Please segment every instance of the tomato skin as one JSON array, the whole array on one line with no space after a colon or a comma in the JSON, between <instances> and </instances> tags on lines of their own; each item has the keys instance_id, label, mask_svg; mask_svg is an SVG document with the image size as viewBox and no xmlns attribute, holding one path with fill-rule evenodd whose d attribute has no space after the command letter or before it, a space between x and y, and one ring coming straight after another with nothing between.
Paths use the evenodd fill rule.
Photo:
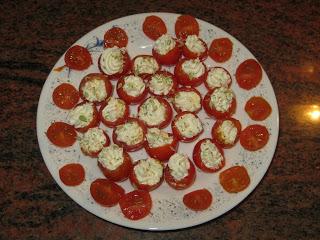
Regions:
<instances>
[{"instance_id":1,"label":"tomato skin","mask_svg":"<svg viewBox=\"0 0 320 240\"><path fill-rule=\"evenodd\" d=\"M89 52L86 48L83 47L78 45L75 45L70 48L67 51L64 58L66 66L74 70L79 70L79 71L87 69L92 63L92 58Z\"/></svg>"},{"instance_id":2,"label":"tomato skin","mask_svg":"<svg viewBox=\"0 0 320 240\"><path fill-rule=\"evenodd\" d=\"M107 179L99 178L101 179L97 179L91 183L90 188L90 193L94 200L99 204L105 207L111 207L117 205L120 199L125 195L125 191L122 187L115 183Z\"/></svg>"},{"instance_id":3,"label":"tomato skin","mask_svg":"<svg viewBox=\"0 0 320 240\"><path fill-rule=\"evenodd\" d=\"M103 113L102 113L104 109L108 104L108 103L110 100L110 98L103 103L102 104L99 110L99 117L102 123L106 126L112 128L116 127L118 125L125 123L128 118L130 114L130 110L128 105L124 102L125 109L124 114L123 116L112 122L107 120L103 117Z\"/></svg>"},{"instance_id":4,"label":"tomato skin","mask_svg":"<svg viewBox=\"0 0 320 240\"><path fill-rule=\"evenodd\" d=\"M67 83L62 83L62 84L55 88L52 95L53 102L60 108L63 109L67 109L67 110L71 109L76 105L79 100L79 93L76 88L72 85Z\"/></svg>"},{"instance_id":5,"label":"tomato skin","mask_svg":"<svg viewBox=\"0 0 320 240\"><path fill-rule=\"evenodd\" d=\"M218 119L214 124L211 131L212 137L221 147L227 149L232 147L236 144L239 139L239 138L241 131L242 126L241 125L240 121L234 118L227 118L223 119ZM222 123L227 120L228 120L232 122L237 129L237 134L235 140L233 144L226 143L223 138L219 132L219 129Z\"/></svg>"},{"instance_id":6,"label":"tomato skin","mask_svg":"<svg viewBox=\"0 0 320 240\"><path fill-rule=\"evenodd\" d=\"M182 64L186 61L188 61L188 59L181 59L177 64L174 69L174 74L178 80L178 81L181 85L195 87L201 85L205 78L206 78L206 74L207 70L206 65L202 62L205 68L205 73L200 76L199 77L190 79L188 75L184 72L182 68Z\"/></svg>"},{"instance_id":7,"label":"tomato skin","mask_svg":"<svg viewBox=\"0 0 320 240\"><path fill-rule=\"evenodd\" d=\"M224 189L226 191L230 193L237 193L244 190L245 189L249 186L250 182L250 178L246 169L244 166L234 166L225 170L219 174L219 179L220 183Z\"/></svg>"},{"instance_id":8,"label":"tomato skin","mask_svg":"<svg viewBox=\"0 0 320 240\"><path fill-rule=\"evenodd\" d=\"M212 203L213 199L212 194L206 189L201 189L190 192L184 195L183 199L183 203L190 209L196 211L202 211L208 209Z\"/></svg>"},{"instance_id":9,"label":"tomato skin","mask_svg":"<svg viewBox=\"0 0 320 240\"><path fill-rule=\"evenodd\" d=\"M200 140L195 146L193 152L193 160L196 166L203 171L209 173L213 173L218 171L225 166L225 161L224 152L222 148L212 139L207 138ZM206 141L207 140L208 140L214 144L217 148L220 153L223 157L223 159L217 167L213 168L208 168L203 162L201 156L201 144Z\"/></svg>"},{"instance_id":10,"label":"tomato skin","mask_svg":"<svg viewBox=\"0 0 320 240\"><path fill-rule=\"evenodd\" d=\"M142 29L146 36L150 38L151 40L155 40L164 34L168 33L167 32L167 29L165 24L163 20L160 17L153 15L146 17L143 23Z\"/></svg>"},{"instance_id":11,"label":"tomato skin","mask_svg":"<svg viewBox=\"0 0 320 240\"><path fill-rule=\"evenodd\" d=\"M176 91L175 95L181 92L193 92L197 94L200 98L200 108L195 111L191 111L195 114L197 114L202 108L202 98L201 94L196 88L192 87L181 87ZM183 112L175 103L174 99L173 102L173 107L177 113L179 113Z\"/></svg>"},{"instance_id":12,"label":"tomato skin","mask_svg":"<svg viewBox=\"0 0 320 240\"><path fill-rule=\"evenodd\" d=\"M247 59L238 66L236 72L236 79L239 86L244 89L249 90L255 87L261 82L262 78L262 69L258 62L256 60L252 59Z\"/></svg>"},{"instance_id":13,"label":"tomato skin","mask_svg":"<svg viewBox=\"0 0 320 240\"><path fill-rule=\"evenodd\" d=\"M217 88L214 88L214 89L208 92L205 96L203 100L203 104L202 104L205 111L209 116L212 116L216 118L217 119L221 119L228 118L233 114L235 113L236 107L236 101L235 97L234 97L228 110L224 112L219 111L214 108L211 108L210 104L210 100L211 96L213 93Z\"/></svg>"},{"instance_id":14,"label":"tomato skin","mask_svg":"<svg viewBox=\"0 0 320 240\"><path fill-rule=\"evenodd\" d=\"M262 125L256 124L255 124L247 126L245 129L244 128L240 134L240 143L242 147L249 151L256 151L264 147L267 143L269 139L269 133L266 127Z\"/></svg>"},{"instance_id":15,"label":"tomato skin","mask_svg":"<svg viewBox=\"0 0 320 240\"><path fill-rule=\"evenodd\" d=\"M106 32L104 35L104 47L107 48L111 48L115 46L122 48L126 47L128 43L128 37L126 33L122 28L117 27L113 27L107 31Z\"/></svg>"},{"instance_id":16,"label":"tomato skin","mask_svg":"<svg viewBox=\"0 0 320 240\"><path fill-rule=\"evenodd\" d=\"M168 54L163 55L159 53L153 48L152 50L152 54L157 61L161 64L164 65L171 66L177 63L179 60L182 53L181 46L180 48L179 43L176 39L175 41L175 47L167 53Z\"/></svg>"},{"instance_id":17,"label":"tomato skin","mask_svg":"<svg viewBox=\"0 0 320 240\"><path fill-rule=\"evenodd\" d=\"M98 150L100 151L93 152L89 152L85 150L80 146L80 148L83 154L90 157L95 158L97 158L99 154L102 149ZM106 138L106 143L102 146L105 147L106 147L110 145L110 139L106 132L104 130L103 132Z\"/></svg>"},{"instance_id":18,"label":"tomato skin","mask_svg":"<svg viewBox=\"0 0 320 240\"><path fill-rule=\"evenodd\" d=\"M79 132L83 133L85 132L90 128L92 128L98 126L100 121L99 116L99 114L95 105L93 104L92 103L93 111L93 117L91 121L86 127L76 128L75 129ZM86 102L82 102L78 104L75 107L75 108L79 106L88 103Z\"/></svg>"},{"instance_id":19,"label":"tomato skin","mask_svg":"<svg viewBox=\"0 0 320 240\"><path fill-rule=\"evenodd\" d=\"M133 165L132 164L132 160L130 156L127 152L124 151L123 154L124 161L123 162L119 167L114 170L110 170L105 167L98 161L98 166L106 178L107 178L112 181L116 182L120 182L125 180L128 179L130 173L131 173Z\"/></svg>"},{"instance_id":20,"label":"tomato skin","mask_svg":"<svg viewBox=\"0 0 320 240\"><path fill-rule=\"evenodd\" d=\"M178 83L176 77L171 73L167 71L157 71L154 75L158 74L169 77L172 79L173 84L171 89L168 94L157 94L152 91L150 87L148 87L149 93L152 95L162 97L168 97L173 96L178 86ZM147 83L150 83L151 79L153 75L151 75L146 78Z\"/></svg>"},{"instance_id":21,"label":"tomato skin","mask_svg":"<svg viewBox=\"0 0 320 240\"><path fill-rule=\"evenodd\" d=\"M79 185L84 181L85 177L85 171L82 165L77 163L70 163L72 164L67 164L63 166L63 167L59 169L59 175L60 179L65 185L70 186L75 186Z\"/></svg>"},{"instance_id":22,"label":"tomato skin","mask_svg":"<svg viewBox=\"0 0 320 240\"><path fill-rule=\"evenodd\" d=\"M210 87L207 81L209 72L213 69L215 69L219 68L224 70L229 76L230 80L226 86L224 84L223 86L229 88L230 88L230 87L232 83L232 78L229 72L229 71L222 67L213 67L209 69L208 69L205 80L204 79L204 84L205 86L209 91L215 89L211 87ZM222 86L222 85L220 86L221 88Z\"/></svg>"},{"instance_id":23,"label":"tomato skin","mask_svg":"<svg viewBox=\"0 0 320 240\"><path fill-rule=\"evenodd\" d=\"M205 51L200 53L197 53L193 52L184 44L182 48L182 53L185 58L190 59L194 59L198 58L202 61L204 61L208 56L208 48L206 43L201 39L199 39L202 43L205 48Z\"/></svg>"},{"instance_id":24,"label":"tomato skin","mask_svg":"<svg viewBox=\"0 0 320 240\"><path fill-rule=\"evenodd\" d=\"M150 213L152 206L152 200L150 195L149 192L141 190L135 190L126 194L120 199L119 203L121 210L125 217L131 220L137 220L141 219L145 217Z\"/></svg>"},{"instance_id":25,"label":"tomato skin","mask_svg":"<svg viewBox=\"0 0 320 240\"><path fill-rule=\"evenodd\" d=\"M231 57L233 49L233 44L230 40L229 38L220 38L218 39L214 39L211 44L209 50L209 56L215 61L220 63L228 61Z\"/></svg>"},{"instance_id":26,"label":"tomato skin","mask_svg":"<svg viewBox=\"0 0 320 240\"><path fill-rule=\"evenodd\" d=\"M149 55L143 54L145 55L139 55L135 56L133 60L132 61L132 70L133 74L134 74L141 77L141 78L146 79L150 76L154 74L156 72L160 71L161 69L161 65L153 55ZM157 63L158 65L158 69L155 70L155 72L151 74L147 73L138 73L137 69L135 69L134 64L137 58L142 58L140 57L145 58L150 58L154 59Z\"/></svg>"},{"instance_id":27,"label":"tomato skin","mask_svg":"<svg viewBox=\"0 0 320 240\"><path fill-rule=\"evenodd\" d=\"M177 190L181 190L185 189L189 187L194 183L196 176L196 171L193 163L189 160L190 166L190 167L188 170L188 175L182 179L180 180L176 180L171 173L171 171L168 165L166 167L164 171L164 177L169 186Z\"/></svg>"},{"instance_id":28,"label":"tomato skin","mask_svg":"<svg viewBox=\"0 0 320 240\"><path fill-rule=\"evenodd\" d=\"M262 121L269 117L272 111L272 109L270 105L264 98L255 96L253 97L252 97L246 102L245 106L245 110L250 118L253 120L258 121Z\"/></svg>"},{"instance_id":29,"label":"tomato skin","mask_svg":"<svg viewBox=\"0 0 320 240\"><path fill-rule=\"evenodd\" d=\"M188 35L199 35L199 25L197 21L193 16L189 15L182 15L178 17L175 24L175 33L178 39L186 40L184 39L186 39Z\"/></svg>"},{"instance_id":30,"label":"tomato skin","mask_svg":"<svg viewBox=\"0 0 320 240\"><path fill-rule=\"evenodd\" d=\"M77 137L77 134L74 127L73 126L63 122L53 122L49 127L46 133L47 136L50 141L50 142L59 147L65 148L66 147L72 146L75 142Z\"/></svg>"}]
</instances>

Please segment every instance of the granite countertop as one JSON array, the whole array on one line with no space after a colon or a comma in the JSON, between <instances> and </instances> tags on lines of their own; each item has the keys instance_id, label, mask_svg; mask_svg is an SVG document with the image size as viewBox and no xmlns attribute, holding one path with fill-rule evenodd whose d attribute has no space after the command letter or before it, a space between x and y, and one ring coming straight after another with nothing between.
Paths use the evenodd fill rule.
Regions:
<instances>
[{"instance_id":1,"label":"granite countertop","mask_svg":"<svg viewBox=\"0 0 320 240\"><path fill-rule=\"evenodd\" d=\"M1 87L0 102L3 107L0 117L0 239L104 239L108 238L117 239L294 239L319 239L320 227L320 173L320 120L318 115L320 106L320 43L320 4L316 1L273 1L269 3L262 1L209 1L201 0L179 1L140 1L120 0L118 1L46 1L6 1L2 3L0 22L0 74ZM72 200L60 189L51 176L44 162L39 149L36 133L36 111L41 90L46 78L54 64L69 46L86 33L109 20L137 13L154 11L187 13L216 25L240 40L258 59L268 74L274 88L279 105L280 117L280 130L278 146L269 170L256 190L239 205L229 212L214 220L188 229L169 232L151 232L128 229L105 221L84 210Z\"/></svg>"}]
</instances>

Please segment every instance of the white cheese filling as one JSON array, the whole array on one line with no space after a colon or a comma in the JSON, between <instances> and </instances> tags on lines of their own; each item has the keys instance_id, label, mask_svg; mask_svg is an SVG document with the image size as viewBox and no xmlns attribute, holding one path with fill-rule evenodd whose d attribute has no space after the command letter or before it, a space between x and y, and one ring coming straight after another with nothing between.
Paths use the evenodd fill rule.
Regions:
<instances>
[{"instance_id":1,"label":"white cheese filling","mask_svg":"<svg viewBox=\"0 0 320 240\"><path fill-rule=\"evenodd\" d=\"M224 112L228 111L229 107L230 108L234 95L231 89L230 89L223 87L219 87L221 88L216 88L211 95L209 104L211 108L215 108L217 111Z\"/></svg>"},{"instance_id":2,"label":"white cheese filling","mask_svg":"<svg viewBox=\"0 0 320 240\"><path fill-rule=\"evenodd\" d=\"M131 96L136 97L142 94L145 89L145 84L141 77L130 75L124 78L124 83L123 88L126 93Z\"/></svg>"},{"instance_id":3,"label":"white cheese filling","mask_svg":"<svg viewBox=\"0 0 320 240\"><path fill-rule=\"evenodd\" d=\"M121 125L118 125L115 132L117 136L117 140L121 142L123 142L128 145L134 145L140 143L142 140L143 142L143 130L136 121L130 121L126 123Z\"/></svg>"},{"instance_id":4,"label":"white cheese filling","mask_svg":"<svg viewBox=\"0 0 320 240\"><path fill-rule=\"evenodd\" d=\"M178 118L175 124L180 133L185 137L190 138L200 133L203 129L201 121L194 115L190 113L186 113L188 114L184 114Z\"/></svg>"},{"instance_id":5,"label":"white cheese filling","mask_svg":"<svg viewBox=\"0 0 320 240\"><path fill-rule=\"evenodd\" d=\"M155 51L161 55L165 55L175 47L176 43L173 38L169 35L168 34L164 34L155 41L155 43L154 47Z\"/></svg>"},{"instance_id":6,"label":"white cheese filling","mask_svg":"<svg viewBox=\"0 0 320 240\"><path fill-rule=\"evenodd\" d=\"M199 39L197 35L189 35L186 40L185 44L188 49L192 52L197 54L201 54L201 53L205 52L205 47L201 40Z\"/></svg>"},{"instance_id":7,"label":"white cheese filling","mask_svg":"<svg viewBox=\"0 0 320 240\"><path fill-rule=\"evenodd\" d=\"M201 159L202 161L207 168L215 168L219 166L223 160L223 156L222 155L218 149L215 144L208 140L207 140L202 143L200 148L201 154L200 153Z\"/></svg>"},{"instance_id":8,"label":"white cheese filling","mask_svg":"<svg viewBox=\"0 0 320 240\"><path fill-rule=\"evenodd\" d=\"M173 86L173 81L171 77L170 76L166 76L162 74L156 74L152 76L149 82L149 87L152 93L159 95L166 95L169 93Z\"/></svg>"},{"instance_id":9,"label":"white cheese filling","mask_svg":"<svg viewBox=\"0 0 320 240\"><path fill-rule=\"evenodd\" d=\"M122 72L124 63L123 54L125 50L126 49L123 49L115 46L111 48L106 48L102 53L100 60L100 66L104 73L108 75L112 75L117 73L121 73Z\"/></svg>"},{"instance_id":10,"label":"white cheese filling","mask_svg":"<svg viewBox=\"0 0 320 240\"><path fill-rule=\"evenodd\" d=\"M165 120L166 110L165 106L159 102L156 98L152 97L150 97L141 105L138 113L138 117L148 125L150 125L154 126L160 124Z\"/></svg>"},{"instance_id":11,"label":"white cheese filling","mask_svg":"<svg viewBox=\"0 0 320 240\"><path fill-rule=\"evenodd\" d=\"M187 155L178 153L176 153L170 157L168 164L168 166L170 170L171 175L177 180L179 181L188 176L188 171L190 168L190 163L188 158Z\"/></svg>"},{"instance_id":12,"label":"white cheese filling","mask_svg":"<svg viewBox=\"0 0 320 240\"><path fill-rule=\"evenodd\" d=\"M123 164L124 160L123 153L123 148L122 148L115 144L111 144L110 146L103 148L101 152L99 153L98 160L101 165L111 171L116 169Z\"/></svg>"},{"instance_id":13,"label":"white cheese filling","mask_svg":"<svg viewBox=\"0 0 320 240\"><path fill-rule=\"evenodd\" d=\"M149 147L152 148L160 147L169 144L171 144L173 140L173 137L171 136L166 132L157 128L149 128L147 134L146 133L146 138L148 142Z\"/></svg>"},{"instance_id":14,"label":"white cheese filling","mask_svg":"<svg viewBox=\"0 0 320 240\"><path fill-rule=\"evenodd\" d=\"M222 139L225 144L233 144L235 141L238 131L238 130L235 125L234 125L232 121L228 120L226 120L219 126L218 131L219 136L222 138Z\"/></svg>"},{"instance_id":15,"label":"white cheese filling","mask_svg":"<svg viewBox=\"0 0 320 240\"><path fill-rule=\"evenodd\" d=\"M103 80L99 79L92 79L94 80L87 81L82 88L82 90L83 94L86 99L87 100L91 102L97 101L100 102L104 100L107 96L106 88L105 83Z\"/></svg>"},{"instance_id":16,"label":"white cheese filling","mask_svg":"<svg viewBox=\"0 0 320 240\"><path fill-rule=\"evenodd\" d=\"M125 104L123 100L112 97L111 97L108 102L107 104L102 111L102 115L104 119L108 121L113 122L124 116L125 110Z\"/></svg>"},{"instance_id":17,"label":"white cheese filling","mask_svg":"<svg viewBox=\"0 0 320 240\"><path fill-rule=\"evenodd\" d=\"M174 101L174 105L179 109L182 111L189 111L194 112L200 109L201 107L201 100L200 96L196 93L192 91L180 91L175 94Z\"/></svg>"},{"instance_id":18,"label":"white cheese filling","mask_svg":"<svg viewBox=\"0 0 320 240\"><path fill-rule=\"evenodd\" d=\"M93 119L93 117L94 107L92 103L87 103L77 106L70 111L68 117L69 122L72 126L73 124L75 128L82 128L87 126Z\"/></svg>"},{"instance_id":19,"label":"white cheese filling","mask_svg":"<svg viewBox=\"0 0 320 240\"><path fill-rule=\"evenodd\" d=\"M198 59L192 59L190 60L186 60L182 65L182 69L184 73L188 75L190 79L197 78L201 76L205 73L205 67L203 63Z\"/></svg>"},{"instance_id":20,"label":"white cheese filling","mask_svg":"<svg viewBox=\"0 0 320 240\"><path fill-rule=\"evenodd\" d=\"M206 81L209 87L210 88L212 89L218 87L228 87L230 82L231 82L231 78L229 74L223 68L217 67L216 68L212 68L208 73Z\"/></svg>"},{"instance_id":21,"label":"white cheese filling","mask_svg":"<svg viewBox=\"0 0 320 240\"><path fill-rule=\"evenodd\" d=\"M94 128L90 128L88 131L84 133L80 139L80 146L83 151L89 153L96 152L100 151L103 147L107 140L105 135L102 129L101 129L97 127Z\"/></svg>"},{"instance_id":22,"label":"white cheese filling","mask_svg":"<svg viewBox=\"0 0 320 240\"><path fill-rule=\"evenodd\" d=\"M151 56L140 56L135 59L133 65L134 73L135 75L146 74L153 74L157 71L159 70L159 66L156 60Z\"/></svg>"},{"instance_id":23,"label":"white cheese filling","mask_svg":"<svg viewBox=\"0 0 320 240\"><path fill-rule=\"evenodd\" d=\"M160 163L160 162L152 158L147 158L149 159L140 160L138 164L134 167L134 172L140 184L149 185L154 185L158 183L161 179L163 174L163 167Z\"/></svg>"}]
</instances>

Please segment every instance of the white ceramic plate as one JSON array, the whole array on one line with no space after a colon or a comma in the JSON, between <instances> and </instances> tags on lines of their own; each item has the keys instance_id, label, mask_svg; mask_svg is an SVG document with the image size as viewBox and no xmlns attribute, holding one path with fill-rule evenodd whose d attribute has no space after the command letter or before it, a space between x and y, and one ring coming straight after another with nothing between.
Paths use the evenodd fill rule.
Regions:
<instances>
[{"instance_id":1,"label":"white ceramic plate","mask_svg":"<svg viewBox=\"0 0 320 240\"><path fill-rule=\"evenodd\" d=\"M153 42L146 37L142 31L142 24L145 17L152 14L159 16L165 21L169 33L174 35L174 24L179 15L170 13L145 13L125 17L111 21L95 29L84 36L75 43L87 47L93 56L94 64L88 69L84 71L77 71L66 69L60 72L51 71L43 87L39 102L37 116L37 132L40 149L44 160L51 174L60 187L76 202L90 212L112 223L132 228L148 230L168 230L179 229L197 225L214 219L231 209L241 202L249 193L253 191L266 172L271 162L277 144L279 125L279 119L278 108L275 95L267 75L263 70L263 77L261 83L250 92L239 88L234 77L237 66L243 61L249 58L255 58L246 47L228 33L209 23L198 19L200 27L200 36L209 46L213 38L228 37L233 43L233 54L231 59L225 63L219 65L209 58L204 62L209 66L221 66L229 70L234 80L231 87L236 95L237 103L237 109L234 117L240 120L243 127L253 123L244 111L244 105L251 96L261 95L269 102L273 109L272 114L262 123L268 128L270 135L269 143L261 150L256 152L249 152L243 149L238 142L235 147L225 151L226 165L223 170L235 165L244 165L247 169L251 179L249 187L240 193L232 194L225 192L219 183L218 178L219 173L207 174L197 170L197 177L195 182L189 189L178 191L171 189L165 182L157 189L151 192L153 203L151 214L142 220L132 221L124 218L118 205L111 208L103 207L95 203L89 192L90 183L97 178L103 177L96 164L96 160L85 156L81 152L77 141L72 147L64 149L52 145L46 137L45 132L53 121L67 121L68 111L62 110L55 106L52 101L52 93L55 87L64 82L70 82L78 88L81 78L90 72L99 72L97 66L97 60L102 50L102 41L105 31L115 25L125 29L129 37L128 52L132 58L139 54L151 54ZM208 188L213 195L214 201L209 209L201 212L194 212L186 208L182 202L183 195L198 188ZM59 178L58 171L64 164L78 162L82 164L86 171L86 179L79 187L66 187ZM202 120L205 131L198 140L210 136L211 128L215 120L208 117L203 110L198 115ZM191 160L193 147L197 141L187 144L181 143L178 151L188 154ZM135 161L147 157L144 149L130 154ZM134 190L128 180L119 184L128 192ZM53 68L65 65L63 55ZM203 95L207 92L202 84L198 89ZM107 128L107 133L111 136L112 130ZM130 109L135 113L136 107ZM170 126L167 131L171 132Z\"/></svg>"}]
</instances>

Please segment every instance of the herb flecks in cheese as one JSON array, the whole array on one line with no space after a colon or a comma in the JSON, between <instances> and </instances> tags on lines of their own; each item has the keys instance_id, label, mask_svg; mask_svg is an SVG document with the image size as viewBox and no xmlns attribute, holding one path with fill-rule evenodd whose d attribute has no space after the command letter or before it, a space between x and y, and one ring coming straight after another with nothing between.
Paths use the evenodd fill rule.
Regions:
<instances>
[{"instance_id":1,"label":"herb flecks in cheese","mask_svg":"<svg viewBox=\"0 0 320 240\"><path fill-rule=\"evenodd\" d=\"M123 69L124 61L123 56L125 49L120 49L120 48L115 46L115 47L110 48L106 48L103 52L100 59L100 66L104 73L108 75L112 75L117 73L121 73Z\"/></svg>"},{"instance_id":2,"label":"herb flecks in cheese","mask_svg":"<svg viewBox=\"0 0 320 240\"><path fill-rule=\"evenodd\" d=\"M153 126L157 125L161 123L165 120L166 111L166 107L156 98L152 97L149 97L140 107L140 111L139 109L138 117L147 124Z\"/></svg>"},{"instance_id":3,"label":"herb flecks in cheese","mask_svg":"<svg viewBox=\"0 0 320 240\"><path fill-rule=\"evenodd\" d=\"M128 145L134 145L140 143L142 140L143 142L144 133L143 135L143 130L136 121L129 121L129 122L117 126L115 132L117 136L117 139L118 141L126 143Z\"/></svg>"},{"instance_id":4,"label":"herb flecks in cheese","mask_svg":"<svg viewBox=\"0 0 320 240\"><path fill-rule=\"evenodd\" d=\"M218 133L220 137L221 137L225 144L233 144L235 141L236 137L238 133L238 129L236 127L233 123L233 122L229 120L225 120L219 127L218 129Z\"/></svg>"},{"instance_id":5,"label":"herb flecks in cheese","mask_svg":"<svg viewBox=\"0 0 320 240\"><path fill-rule=\"evenodd\" d=\"M152 76L149 83L149 87L152 93L159 95L166 95L169 93L173 86L173 81L171 77L170 76L166 76L160 73Z\"/></svg>"},{"instance_id":6,"label":"herb flecks in cheese","mask_svg":"<svg viewBox=\"0 0 320 240\"><path fill-rule=\"evenodd\" d=\"M103 148L101 152L99 153L98 160L101 165L111 171L115 170L120 166L122 165L124 161L123 152L123 148L122 148L115 144L111 144L110 146Z\"/></svg>"},{"instance_id":7,"label":"herb flecks in cheese","mask_svg":"<svg viewBox=\"0 0 320 240\"><path fill-rule=\"evenodd\" d=\"M147 158L149 159L140 160L138 164L134 167L134 170L136 177L140 184L149 185L154 185L158 183L161 179L163 174L163 167L160 162L152 158Z\"/></svg>"},{"instance_id":8,"label":"herb flecks in cheese","mask_svg":"<svg viewBox=\"0 0 320 240\"><path fill-rule=\"evenodd\" d=\"M75 128L82 128L88 126L91 121L92 121L93 117L94 107L92 103L84 103L86 104L79 105L72 109L69 114L68 117L69 122L72 126L73 124Z\"/></svg>"},{"instance_id":9,"label":"herb flecks in cheese","mask_svg":"<svg viewBox=\"0 0 320 240\"><path fill-rule=\"evenodd\" d=\"M209 103L210 107L216 109L217 111L224 112L228 111L231 105L234 95L231 89L230 89L223 87L219 87L221 88L216 88L213 92L210 97L210 101Z\"/></svg>"},{"instance_id":10,"label":"herb flecks in cheese","mask_svg":"<svg viewBox=\"0 0 320 240\"><path fill-rule=\"evenodd\" d=\"M111 97L102 111L102 117L108 121L113 122L117 120L118 119L123 117L125 112L125 104L123 100L112 97Z\"/></svg>"},{"instance_id":11,"label":"herb flecks in cheese","mask_svg":"<svg viewBox=\"0 0 320 240\"><path fill-rule=\"evenodd\" d=\"M123 88L126 93L131 96L136 97L140 95L144 92L145 88L145 84L143 80L138 76L130 75L124 78L124 83Z\"/></svg>"},{"instance_id":12,"label":"herb flecks in cheese","mask_svg":"<svg viewBox=\"0 0 320 240\"><path fill-rule=\"evenodd\" d=\"M208 73L206 81L210 89L212 89L218 87L228 87L230 82L231 82L231 78L229 74L227 73L225 69L218 67L214 68L212 68Z\"/></svg>"},{"instance_id":13,"label":"herb flecks in cheese","mask_svg":"<svg viewBox=\"0 0 320 240\"><path fill-rule=\"evenodd\" d=\"M203 129L201 122L196 116L190 113L186 113L188 114L184 114L177 119L175 123L176 126L182 136L189 138L193 137L200 133Z\"/></svg>"},{"instance_id":14,"label":"herb flecks in cheese","mask_svg":"<svg viewBox=\"0 0 320 240\"><path fill-rule=\"evenodd\" d=\"M148 142L149 147L152 148L160 147L169 144L171 144L173 140L173 137L171 136L166 132L157 128L149 128L147 134L146 133L146 138Z\"/></svg>"},{"instance_id":15,"label":"herb flecks in cheese","mask_svg":"<svg viewBox=\"0 0 320 240\"><path fill-rule=\"evenodd\" d=\"M175 47L176 43L174 39L169 35L167 34L163 34L165 35L160 36L155 42L154 48L156 52L162 55L165 55Z\"/></svg>"},{"instance_id":16,"label":"herb flecks in cheese","mask_svg":"<svg viewBox=\"0 0 320 240\"><path fill-rule=\"evenodd\" d=\"M188 75L190 79L198 78L198 77L202 76L205 72L205 67L203 63L198 59L190 59L192 60L187 60L182 64L182 68L183 72Z\"/></svg>"},{"instance_id":17,"label":"herb flecks in cheese","mask_svg":"<svg viewBox=\"0 0 320 240\"><path fill-rule=\"evenodd\" d=\"M80 146L83 151L88 153L92 153L100 151L103 147L107 140L105 135L102 129L95 127L96 128L91 128L86 132L84 133L80 139Z\"/></svg>"},{"instance_id":18,"label":"herb flecks in cheese","mask_svg":"<svg viewBox=\"0 0 320 240\"><path fill-rule=\"evenodd\" d=\"M87 81L82 88L82 91L84 96L88 101L93 102L95 101L100 102L104 100L107 96L106 87L105 88L105 83L103 80L99 79L92 79L94 80Z\"/></svg>"},{"instance_id":19,"label":"herb flecks in cheese","mask_svg":"<svg viewBox=\"0 0 320 240\"><path fill-rule=\"evenodd\" d=\"M214 144L209 140L207 140L202 143L200 148L201 154L200 153L201 159L202 161L207 168L216 168L220 165L223 160L223 156L222 155L218 149L215 144Z\"/></svg>"},{"instance_id":20,"label":"herb flecks in cheese","mask_svg":"<svg viewBox=\"0 0 320 240\"><path fill-rule=\"evenodd\" d=\"M188 158L187 155L179 153L176 153L170 157L168 164L168 166L170 170L171 175L178 181L179 181L188 176L188 171L190 168L190 163Z\"/></svg>"},{"instance_id":21,"label":"herb flecks in cheese","mask_svg":"<svg viewBox=\"0 0 320 240\"><path fill-rule=\"evenodd\" d=\"M198 37L197 35L189 35L186 40L185 44L186 46L191 52L199 54L203 53L206 50L204 45Z\"/></svg>"},{"instance_id":22,"label":"herb flecks in cheese","mask_svg":"<svg viewBox=\"0 0 320 240\"><path fill-rule=\"evenodd\" d=\"M178 91L174 98L174 103L176 107L182 111L189 111L194 112L200 109L201 107L201 99L199 95L196 92L192 91Z\"/></svg>"},{"instance_id":23,"label":"herb flecks in cheese","mask_svg":"<svg viewBox=\"0 0 320 240\"><path fill-rule=\"evenodd\" d=\"M139 56L134 60L133 67L134 73L135 75L146 74L153 74L157 71L159 70L159 65L155 59L151 56Z\"/></svg>"}]
</instances>

